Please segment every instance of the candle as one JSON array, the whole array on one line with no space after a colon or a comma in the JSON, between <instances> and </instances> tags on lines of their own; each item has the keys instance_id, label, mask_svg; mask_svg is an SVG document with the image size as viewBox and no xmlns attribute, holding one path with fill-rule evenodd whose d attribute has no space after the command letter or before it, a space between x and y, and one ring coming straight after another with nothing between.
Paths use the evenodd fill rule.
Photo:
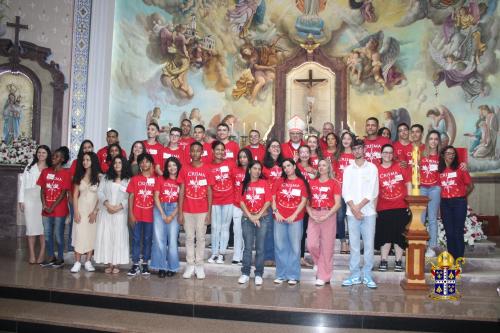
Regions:
<instances>
[{"instance_id":1,"label":"candle","mask_svg":"<svg viewBox=\"0 0 500 333\"><path fill-rule=\"evenodd\" d=\"M352 132L355 133L356 131L356 125L355 121L353 121L353 125Z\"/></svg>"},{"instance_id":2,"label":"candle","mask_svg":"<svg viewBox=\"0 0 500 333\"><path fill-rule=\"evenodd\" d=\"M246 124L247 123L243 122L243 135L246 135Z\"/></svg>"},{"instance_id":3,"label":"candle","mask_svg":"<svg viewBox=\"0 0 500 333\"><path fill-rule=\"evenodd\" d=\"M344 127L343 121L341 121L341 133L343 131Z\"/></svg>"},{"instance_id":4,"label":"candle","mask_svg":"<svg viewBox=\"0 0 500 333\"><path fill-rule=\"evenodd\" d=\"M411 166L412 170L412 195L420 195L419 184L420 181L419 176L419 167L420 152L419 147L420 146L416 145L413 147L412 154Z\"/></svg>"},{"instance_id":5,"label":"candle","mask_svg":"<svg viewBox=\"0 0 500 333\"><path fill-rule=\"evenodd\" d=\"M257 130L257 124L258 123L254 122L254 130Z\"/></svg>"},{"instance_id":6,"label":"candle","mask_svg":"<svg viewBox=\"0 0 500 333\"><path fill-rule=\"evenodd\" d=\"M231 131L231 133L229 134L233 135L234 133L234 128L232 127L234 127L233 123L230 123Z\"/></svg>"}]
</instances>

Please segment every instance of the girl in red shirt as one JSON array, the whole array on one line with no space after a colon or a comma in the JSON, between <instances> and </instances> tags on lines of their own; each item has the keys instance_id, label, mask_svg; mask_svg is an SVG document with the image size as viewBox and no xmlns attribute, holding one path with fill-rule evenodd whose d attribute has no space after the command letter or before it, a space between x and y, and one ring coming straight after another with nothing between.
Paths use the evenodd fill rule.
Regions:
<instances>
[{"instance_id":1,"label":"girl in red shirt","mask_svg":"<svg viewBox=\"0 0 500 333\"><path fill-rule=\"evenodd\" d=\"M100 166L103 173L105 173L108 171L112 161L114 157L119 156L121 153L122 149L118 143L113 143L107 147L107 150L106 159L102 162Z\"/></svg>"},{"instance_id":2,"label":"girl in red shirt","mask_svg":"<svg viewBox=\"0 0 500 333\"><path fill-rule=\"evenodd\" d=\"M323 156L322 151L319 144L319 140L317 136L315 135L310 135L307 139L306 143L310 150L311 165L316 169L318 168L318 164L321 159L323 159Z\"/></svg>"},{"instance_id":3,"label":"girl in red shirt","mask_svg":"<svg viewBox=\"0 0 500 333\"><path fill-rule=\"evenodd\" d=\"M224 264L224 257L227 247L229 239L229 230L233 212L234 190L233 181L231 175L235 167L233 159L229 158L225 159L225 145L220 141L214 141L212 144L214 158L213 162L210 166L212 176L215 181L213 188L213 201L211 227L211 246L212 254L208 261L210 263Z\"/></svg>"},{"instance_id":4,"label":"girl in red shirt","mask_svg":"<svg viewBox=\"0 0 500 333\"><path fill-rule=\"evenodd\" d=\"M441 198L441 189L439 185L439 174L438 170L439 158L439 151L441 143L439 132L432 130L426 136L424 149L419 163L420 167L420 194L429 198L427 209L422 213L421 220L425 226L426 216L428 221L427 228L429 235L428 247L425 254L426 257L435 257L436 254L434 250L437 246L438 230L437 220Z\"/></svg>"},{"instance_id":5,"label":"girl in red shirt","mask_svg":"<svg viewBox=\"0 0 500 333\"><path fill-rule=\"evenodd\" d=\"M247 148L244 148L239 151L237 167L232 170L232 177L234 190L233 213L232 219L233 221L234 245L232 264L235 265L241 265L241 262L244 248L243 243L242 227L241 223L242 219L242 211L240 207L240 200L237 194L241 191L242 185L249 162L253 160L251 151Z\"/></svg>"},{"instance_id":6,"label":"girl in red shirt","mask_svg":"<svg viewBox=\"0 0 500 333\"><path fill-rule=\"evenodd\" d=\"M258 161L251 161L248 166L241 188L236 194L240 202L240 207L243 212L242 225L244 242L243 265L241 270L242 274L238 280L240 284L246 283L249 279L251 269L253 245L255 241L255 285L262 285L263 280L265 241L267 230L272 223L272 216L269 212L268 208L270 205L272 197L272 191L267 181L262 177L262 164Z\"/></svg>"},{"instance_id":7,"label":"girl in red shirt","mask_svg":"<svg viewBox=\"0 0 500 333\"><path fill-rule=\"evenodd\" d=\"M377 215L375 237L375 248L380 248L381 254L381 261L379 267L379 271L387 271L388 267L387 261L391 245L394 244L395 256L395 271L402 271L402 260L403 252L406 247L406 240L403 234L410 219L410 213L408 209L408 205L405 199L408 193L411 189L411 183L407 176L406 170L402 169L398 162L394 162L394 149L392 145L386 144L381 148L382 163L377 165L378 169L379 183L379 194L377 202Z\"/></svg>"},{"instance_id":8,"label":"girl in red shirt","mask_svg":"<svg viewBox=\"0 0 500 333\"><path fill-rule=\"evenodd\" d=\"M67 193L71 188L71 177L68 169L64 169L63 165L68 161L65 152L66 147L61 147L56 150L52 156L52 166L47 168L42 171L38 179L37 184L41 187L42 215L42 220L44 228L45 241L48 257L48 261L42 262L41 266L46 267L54 267L58 268L64 265L63 253L64 249L64 223L69 212L68 207L68 197ZM57 248L57 261L54 252L54 233L56 238Z\"/></svg>"},{"instance_id":9,"label":"girl in red shirt","mask_svg":"<svg viewBox=\"0 0 500 333\"><path fill-rule=\"evenodd\" d=\"M331 163L333 163L335 154L336 154L339 148L339 143L340 141L338 137L335 133L329 133L326 137L326 141L327 145L323 152L323 157Z\"/></svg>"},{"instance_id":10,"label":"girl in red shirt","mask_svg":"<svg viewBox=\"0 0 500 333\"><path fill-rule=\"evenodd\" d=\"M148 261L151 255L151 251L153 228L153 216L154 194L156 179L153 168L155 162L153 156L147 153L144 153L138 156L138 162L141 170L141 174L133 176L127 187L127 191L129 194L128 208L129 212L129 221L132 227L132 258L133 264L128 273L130 277L138 274L149 275ZM139 267L139 257L141 252L143 255L143 260L142 267ZM142 242L142 251L140 249Z\"/></svg>"},{"instance_id":11,"label":"girl in red shirt","mask_svg":"<svg viewBox=\"0 0 500 333\"><path fill-rule=\"evenodd\" d=\"M177 219L178 208L177 206L179 194L179 186L177 183L178 174L181 169L181 162L175 157L168 157L165 161L163 176L157 177L155 185L154 200L155 201L153 234L151 267L158 271L159 278L172 277L179 269L179 261L177 241L179 230L179 225ZM179 128L179 135L181 133Z\"/></svg>"},{"instance_id":12,"label":"girl in red shirt","mask_svg":"<svg viewBox=\"0 0 500 333\"><path fill-rule=\"evenodd\" d=\"M336 180L340 183L340 188L342 188L344 169L354 161L354 156L352 150L352 145L355 139L354 133L348 132L344 132L341 136L341 142L340 147L334 158L333 168ZM347 207L343 198L341 198L341 206L336 215L337 220L336 223L337 228L336 231L336 236L341 242L340 254L349 254L349 247L346 236L346 215Z\"/></svg>"},{"instance_id":13,"label":"girl in red shirt","mask_svg":"<svg viewBox=\"0 0 500 333\"><path fill-rule=\"evenodd\" d=\"M141 141L135 141L132 146L131 149L128 162L129 162L132 173L133 177L134 176L140 173L140 170L139 165L137 159L139 155L147 151L146 150L146 149L143 142Z\"/></svg>"},{"instance_id":14,"label":"girl in red shirt","mask_svg":"<svg viewBox=\"0 0 500 333\"><path fill-rule=\"evenodd\" d=\"M309 187L304 177L298 169L293 159L285 159L282 164L283 172L282 178L277 181L273 189L273 198L272 205L274 216L274 237L276 264L276 276L275 283L280 285L283 281L288 280L289 285L296 285L300 279L301 266L300 265L300 244L302 236L303 227L302 227L306 204L310 194Z\"/></svg>"},{"instance_id":15,"label":"girl in red shirt","mask_svg":"<svg viewBox=\"0 0 500 333\"><path fill-rule=\"evenodd\" d=\"M447 249L452 255L455 258L463 257L465 248L464 243L464 227L467 210L467 196L473 191L474 187L468 171L464 170L460 167L456 149L452 146L446 146L441 150L438 168L441 191L441 202L440 206L447 242Z\"/></svg>"},{"instance_id":16,"label":"girl in red shirt","mask_svg":"<svg viewBox=\"0 0 500 333\"><path fill-rule=\"evenodd\" d=\"M335 243L336 227L336 214L341 206L340 199L341 190L338 181L334 180L331 164L325 160L321 160L318 165L318 178L311 180L309 184L311 191L311 199L308 203L307 210L310 219L308 229L307 246L310 253L317 268L317 278L315 283L318 287L330 282L333 269L333 256Z\"/></svg>"}]
</instances>

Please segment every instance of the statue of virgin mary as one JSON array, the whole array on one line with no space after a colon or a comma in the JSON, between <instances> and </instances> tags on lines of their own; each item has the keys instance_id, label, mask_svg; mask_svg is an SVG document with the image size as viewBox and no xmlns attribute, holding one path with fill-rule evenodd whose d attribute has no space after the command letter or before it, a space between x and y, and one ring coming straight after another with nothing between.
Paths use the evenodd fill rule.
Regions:
<instances>
[{"instance_id":1,"label":"statue of virgin mary","mask_svg":"<svg viewBox=\"0 0 500 333\"><path fill-rule=\"evenodd\" d=\"M299 35L306 38L311 33L315 38L319 38L323 36L323 32L324 22L318 15L321 11L325 9L327 0L296 0L296 7L304 14L297 18L295 25Z\"/></svg>"}]
</instances>

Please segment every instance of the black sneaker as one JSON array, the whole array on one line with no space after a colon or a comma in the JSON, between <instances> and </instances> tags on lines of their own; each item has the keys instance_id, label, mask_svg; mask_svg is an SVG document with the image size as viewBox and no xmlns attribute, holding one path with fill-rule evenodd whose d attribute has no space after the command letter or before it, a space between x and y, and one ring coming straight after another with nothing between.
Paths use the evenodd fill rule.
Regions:
<instances>
[{"instance_id":1,"label":"black sneaker","mask_svg":"<svg viewBox=\"0 0 500 333\"><path fill-rule=\"evenodd\" d=\"M130 276L134 276L140 274L140 270L139 265L135 264L134 264L128 272L127 275Z\"/></svg>"},{"instance_id":2,"label":"black sneaker","mask_svg":"<svg viewBox=\"0 0 500 333\"><path fill-rule=\"evenodd\" d=\"M164 270L159 270L158 274L159 278L165 278L167 274L168 273Z\"/></svg>"},{"instance_id":3,"label":"black sneaker","mask_svg":"<svg viewBox=\"0 0 500 333\"><path fill-rule=\"evenodd\" d=\"M388 262L385 260L381 260L380 264L379 265L378 271L379 271L383 272L388 270Z\"/></svg>"},{"instance_id":4,"label":"black sneaker","mask_svg":"<svg viewBox=\"0 0 500 333\"><path fill-rule=\"evenodd\" d=\"M64 260L60 259L59 259L55 261L52 266L54 268L62 268L64 265Z\"/></svg>"},{"instance_id":5,"label":"black sneaker","mask_svg":"<svg viewBox=\"0 0 500 333\"><path fill-rule=\"evenodd\" d=\"M144 275L150 275L150 272L147 264L142 264L141 267L141 274Z\"/></svg>"},{"instance_id":6,"label":"black sneaker","mask_svg":"<svg viewBox=\"0 0 500 333\"><path fill-rule=\"evenodd\" d=\"M232 263L232 265L240 265L243 263L241 261L233 260Z\"/></svg>"},{"instance_id":7,"label":"black sneaker","mask_svg":"<svg viewBox=\"0 0 500 333\"><path fill-rule=\"evenodd\" d=\"M171 277L173 277L176 273L177 272L171 271L167 271L166 274L166 276Z\"/></svg>"},{"instance_id":8,"label":"black sneaker","mask_svg":"<svg viewBox=\"0 0 500 333\"><path fill-rule=\"evenodd\" d=\"M48 268L51 267L56 263L56 259L54 258L50 260L49 261L45 260L41 263L40 264L41 268L42 267Z\"/></svg>"},{"instance_id":9,"label":"black sneaker","mask_svg":"<svg viewBox=\"0 0 500 333\"><path fill-rule=\"evenodd\" d=\"M400 259L399 261L395 261L395 265L394 270L396 272L401 272L403 271L402 262Z\"/></svg>"}]
</instances>

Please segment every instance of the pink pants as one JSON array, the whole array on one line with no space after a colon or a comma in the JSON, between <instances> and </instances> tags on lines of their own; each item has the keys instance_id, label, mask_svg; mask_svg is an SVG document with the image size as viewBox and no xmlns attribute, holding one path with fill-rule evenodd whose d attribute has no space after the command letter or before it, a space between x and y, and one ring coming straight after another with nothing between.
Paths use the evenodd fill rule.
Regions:
<instances>
[{"instance_id":1,"label":"pink pants","mask_svg":"<svg viewBox=\"0 0 500 333\"><path fill-rule=\"evenodd\" d=\"M317 219L328 214L329 210L317 210L313 209L315 215L309 216L309 220L307 232L307 248L312 257L314 262L317 266L317 278L329 283L331 278L333 269L333 259L336 234L336 214L334 214L325 221L320 223L316 222Z\"/></svg>"}]
</instances>

